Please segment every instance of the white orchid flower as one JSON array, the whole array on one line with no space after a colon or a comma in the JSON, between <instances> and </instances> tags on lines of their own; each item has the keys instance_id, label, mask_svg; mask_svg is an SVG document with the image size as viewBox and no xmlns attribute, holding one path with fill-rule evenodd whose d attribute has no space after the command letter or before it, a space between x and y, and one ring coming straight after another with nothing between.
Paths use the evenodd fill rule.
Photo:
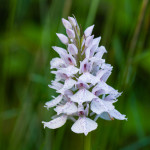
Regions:
<instances>
[{"instance_id":1,"label":"white orchid flower","mask_svg":"<svg viewBox=\"0 0 150 150\"><path fill-rule=\"evenodd\" d=\"M102 58L105 53L107 52L104 46L99 46L99 43L102 37L95 38L92 34L93 29L94 25L87 28L81 36L81 34L79 26L75 18L69 16L67 20L63 18L62 22L66 30L67 36L63 34L57 33L57 35L61 42L66 45L66 49L59 47L55 46L51 47L59 54L60 58L53 58L50 63L51 69L55 69L55 71L51 71L51 73L55 74L55 80L51 82L50 88L55 89L57 93L59 93L58 97L53 97L53 100L46 102L44 107L48 108L54 107L56 114L51 121L47 122L41 122L44 124L44 128L47 127L51 129L55 129L60 127L64 125L68 119L72 120L74 123L71 128L72 131L76 133L83 133L86 135L90 132L96 129L98 125L95 121L100 118L107 120L112 120L116 119L121 120L126 120L127 118L115 109L114 103L117 102L117 98L122 94L113 88L106 83L107 80L111 74L112 70L112 66L105 63L105 59ZM93 115L95 115L94 121L91 119L91 115L93 119Z\"/></svg>"}]
</instances>

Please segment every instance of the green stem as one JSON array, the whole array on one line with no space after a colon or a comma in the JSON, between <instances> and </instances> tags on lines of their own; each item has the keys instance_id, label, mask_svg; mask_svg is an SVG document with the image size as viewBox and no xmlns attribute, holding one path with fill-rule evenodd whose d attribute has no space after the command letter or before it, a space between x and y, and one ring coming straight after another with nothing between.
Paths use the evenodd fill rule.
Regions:
<instances>
[{"instance_id":1,"label":"green stem","mask_svg":"<svg viewBox=\"0 0 150 150\"><path fill-rule=\"evenodd\" d=\"M86 136L84 136L84 150L91 150L91 133L90 133Z\"/></svg>"}]
</instances>

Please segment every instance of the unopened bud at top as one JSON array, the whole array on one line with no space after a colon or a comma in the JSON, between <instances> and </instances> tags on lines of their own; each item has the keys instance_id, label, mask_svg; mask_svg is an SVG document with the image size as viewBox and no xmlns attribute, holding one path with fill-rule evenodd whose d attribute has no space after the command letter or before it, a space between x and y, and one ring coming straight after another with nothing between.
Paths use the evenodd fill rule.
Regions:
<instances>
[{"instance_id":1,"label":"unopened bud at top","mask_svg":"<svg viewBox=\"0 0 150 150\"><path fill-rule=\"evenodd\" d=\"M72 17L68 17L68 19L71 24L71 25L75 27L77 25L76 20Z\"/></svg>"},{"instance_id":2,"label":"unopened bud at top","mask_svg":"<svg viewBox=\"0 0 150 150\"><path fill-rule=\"evenodd\" d=\"M62 22L65 28L67 29L71 29L72 27L71 23L67 20L63 18L62 17Z\"/></svg>"},{"instance_id":3,"label":"unopened bud at top","mask_svg":"<svg viewBox=\"0 0 150 150\"><path fill-rule=\"evenodd\" d=\"M71 29L66 29L67 34L70 39L74 39L75 38L75 34L73 30Z\"/></svg>"},{"instance_id":4,"label":"unopened bud at top","mask_svg":"<svg viewBox=\"0 0 150 150\"><path fill-rule=\"evenodd\" d=\"M66 36L62 34L56 33L56 34L62 43L66 45L67 43L68 45L68 40L67 36Z\"/></svg>"}]
</instances>

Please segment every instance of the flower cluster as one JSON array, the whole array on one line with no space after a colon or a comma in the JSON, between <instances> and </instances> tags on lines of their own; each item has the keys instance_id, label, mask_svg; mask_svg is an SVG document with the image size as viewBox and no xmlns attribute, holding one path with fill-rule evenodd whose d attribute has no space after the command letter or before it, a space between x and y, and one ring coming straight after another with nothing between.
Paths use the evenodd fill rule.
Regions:
<instances>
[{"instance_id":1,"label":"flower cluster","mask_svg":"<svg viewBox=\"0 0 150 150\"><path fill-rule=\"evenodd\" d=\"M50 63L52 69L56 69L52 72L56 77L49 87L55 89L57 93L59 93L58 97L53 97L53 100L46 102L45 107L49 109L49 108L53 107L57 114L52 118L53 120L46 122L43 121L44 127L47 127L51 129L55 129L61 127L66 123L67 119L71 119L74 123L71 128L72 131L76 133L83 133L86 135L91 131L96 129L98 125L97 125L96 121L99 117L106 120L112 120L115 118L121 120L126 119L124 115L120 114L113 105L121 94L116 90L107 84L106 82L111 73L112 69L111 65L105 63L105 59L102 59L103 54L107 52L104 46L99 47L99 43L102 37L94 38L92 32L94 25L89 27L82 33L77 22L75 18L71 17L68 17L68 20L62 18L62 22L66 30L67 36L57 33L57 35L61 42L66 45L66 49L57 46L51 47L61 56L58 58L53 58Z\"/></svg>"}]
</instances>

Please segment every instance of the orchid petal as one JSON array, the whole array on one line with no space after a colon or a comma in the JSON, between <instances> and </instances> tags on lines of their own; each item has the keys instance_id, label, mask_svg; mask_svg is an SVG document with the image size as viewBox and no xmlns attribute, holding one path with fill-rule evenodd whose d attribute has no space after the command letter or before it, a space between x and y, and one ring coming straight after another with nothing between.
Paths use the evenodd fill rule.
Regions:
<instances>
[{"instance_id":1,"label":"orchid petal","mask_svg":"<svg viewBox=\"0 0 150 150\"><path fill-rule=\"evenodd\" d=\"M62 116L56 118L48 122L46 122L42 121L43 125L44 123L44 128L47 127L51 129L55 129L60 127L64 125L66 123L67 117L66 115L62 115Z\"/></svg>"},{"instance_id":2,"label":"orchid petal","mask_svg":"<svg viewBox=\"0 0 150 150\"><path fill-rule=\"evenodd\" d=\"M63 48L55 46L51 47L58 53L60 57L67 55L67 51Z\"/></svg>"},{"instance_id":3,"label":"orchid petal","mask_svg":"<svg viewBox=\"0 0 150 150\"><path fill-rule=\"evenodd\" d=\"M69 21L63 18L62 17L62 22L65 28L67 29L71 29L72 27L72 26Z\"/></svg>"},{"instance_id":4,"label":"orchid petal","mask_svg":"<svg viewBox=\"0 0 150 150\"><path fill-rule=\"evenodd\" d=\"M109 64L103 63L101 67L103 69L105 69L109 71L113 71L112 70L113 67Z\"/></svg>"},{"instance_id":5,"label":"orchid petal","mask_svg":"<svg viewBox=\"0 0 150 150\"><path fill-rule=\"evenodd\" d=\"M71 99L71 101L76 102L79 104L83 104L81 103L86 102L93 100L91 99L96 98L96 96L87 90L85 89L80 89L80 90L73 95L74 96L69 96Z\"/></svg>"},{"instance_id":6,"label":"orchid petal","mask_svg":"<svg viewBox=\"0 0 150 150\"><path fill-rule=\"evenodd\" d=\"M122 115L120 112L115 109L111 110L110 109L109 113L111 116L119 120L126 120L128 119L124 117L127 115Z\"/></svg>"},{"instance_id":7,"label":"orchid petal","mask_svg":"<svg viewBox=\"0 0 150 150\"><path fill-rule=\"evenodd\" d=\"M68 50L71 55L77 55L78 51L77 47L73 44L68 44Z\"/></svg>"},{"instance_id":8,"label":"orchid petal","mask_svg":"<svg viewBox=\"0 0 150 150\"><path fill-rule=\"evenodd\" d=\"M114 89L110 86L105 83L105 82L102 81L100 82L92 89L92 93L95 93L96 91L103 90L103 93L100 94L112 94L112 93L116 95L117 93L118 95L118 91Z\"/></svg>"},{"instance_id":9,"label":"orchid petal","mask_svg":"<svg viewBox=\"0 0 150 150\"><path fill-rule=\"evenodd\" d=\"M107 71L101 78L102 81L106 82L110 75L111 75L111 71Z\"/></svg>"},{"instance_id":10,"label":"orchid petal","mask_svg":"<svg viewBox=\"0 0 150 150\"><path fill-rule=\"evenodd\" d=\"M47 85L51 88L57 90L61 89L63 86L63 84L62 84L57 81L52 81L52 85Z\"/></svg>"},{"instance_id":11,"label":"orchid petal","mask_svg":"<svg viewBox=\"0 0 150 150\"><path fill-rule=\"evenodd\" d=\"M86 135L90 132L96 129L98 125L97 124L96 122L86 117L82 117L80 118L75 122L71 128L72 131L76 133L84 133Z\"/></svg>"},{"instance_id":12,"label":"orchid petal","mask_svg":"<svg viewBox=\"0 0 150 150\"><path fill-rule=\"evenodd\" d=\"M68 36L70 39L74 39L75 38L75 34L73 30L71 29L66 29L66 32Z\"/></svg>"},{"instance_id":13,"label":"orchid petal","mask_svg":"<svg viewBox=\"0 0 150 150\"><path fill-rule=\"evenodd\" d=\"M87 72L86 73L82 73L84 74L80 76L79 79L86 83L92 83L94 85L99 82L99 79L95 76L94 76L91 74Z\"/></svg>"},{"instance_id":14,"label":"orchid petal","mask_svg":"<svg viewBox=\"0 0 150 150\"><path fill-rule=\"evenodd\" d=\"M96 37L98 38L94 38L92 42L93 43L91 44L96 46L95 52L97 48L101 39L101 37Z\"/></svg>"},{"instance_id":15,"label":"orchid petal","mask_svg":"<svg viewBox=\"0 0 150 150\"><path fill-rule=\"evenodd\" d=\"M67 43L68 45L68 37L63 34L57 33L56 34L62 43L66 45Z\"/></svg>"},{"instance_id":16,"label":"orchid petal","mask_svg":"<svg viewBox=\"0 0 150 150\"><path fill-rule=\"evenodd\" d=\"M89 85L81 80L77 80L79 81L76 83L77 88L79 89L84 88L89 89Z\"/></svg>"},{"instance_id":17,"label":"orchid petal","mask_svg":"<svg viewBox=\"0 0 150 150\"><path fill-rule=\"evenodd\" d=\"M91 110L97 114L100 114L104 112L108 112L109 110L113 110L114 108L114 107L110 101L106 101L98 99L94 99L91 103Z\"/></svg>"},{"instance_id":18,"label":"orchid petal","mask_svg":"<svg viewBox=\"0 0 150 150\"><path fill-rule=\"evenodd\" d=\"M87 38L85 42L85 46L87 47L91 45L93 40L93 37L95 36L91 36L87 37Z\"/></svg>"},{"instance_id":19,"label":"orchid petal","mask_svg":"<svg viewBox=\"0 0 150 150\"><path fill-rule=\"evenodd\" d=\"M71 25L75 27L77 25L76 20L72 17L68 17L68 19L71 24Z\"/></svg>"},{"instance_id":20,"label":"orchid petal","mask_svg":"<svg viewBox=\"0 0 150 150\"><path fill-rule=\"evenodd\" d=\"M79 70L78 68L71 65L65 68L63 68L57 71L58 73L62 73L67 75L69 77L77 73Z\"/></svg>"},{"instance_id":21,"label":"orchid petal","mask_svg":"<svg viewBox=\"0 0 150 150\"><path fill-rule=\"evenodd\" d=\"M91 66L92 68L90 61L89 63L87 58L86 58L81 62L80 63L80 71L79 72L80 74L88 71L89 73L91 70Z\"/></svg>"},{"instance_id":22,"label":"orchid petal","mask_svg":"<svg viewBox=\"0 0 150 150\"><path fill-rule=\"evenodd\" d=\"M65 67L65 63L63 59L59 58L53 58L50 63L51 69L56 68Z\"/></svg>"},{"instance_id":23,"label":"orchid petal","mask_svg":"<svg viewBox=\"0 0 150 150\"><path fill-rule=\"evenodd\" d=\"M92 65L93 64L94 64L100 67L105 63L105 60L100 58L98 58L94 56L94 57L89 58L89 59Z\"/></svg>"},{"instance_id":24,"label":"orchid petal","mask_svg":"<svg viewBox=\"0 0 150 150\"><path fill-rule=\"evenodd\" d=\"M99 79L103 77L103 75L108 71L106 70L102 70L102 69L98 71L96 75Z\"/></svg>"},{"instance_id":25,"label":"orchid petal","mask_svg":"<svg viewBox=\"0 0 150 150\"><path fill-rule=\"evenodd\" d=\"M85 37L87 37L91 35L94 27L94 25L93 25L89 27L84 31L84 33Z\"/></svg>"},{"instance_id":26,"label":"orchid petal","mask_svg":"<svg viewBox=\"0 0 150 150\"><path fill-rule=\"evenodd\" d=\"M110 113L104 112L99 115L97 116L105 120L113 120L113 118L108 114Z\"/></svg>"},{"instance_id":27,"label":"orchid petal","mask_svg":"<svg viewBox=\"0 0 150 150\"><path fill-rule=\"evenodd\" d=\"M63 94L66 90L71 89L76 83L76 81L70 78L66 80L65 81L63 88L61 88L58 92Z\"/></svg>"},{"instance_id":28,"label":"orchid petal","mask_svg":"<svg viewBox=\"0 0 150 150\"><path fill-rule=\"evenodd\" d=\"M71 65L75 65L76 67L76 60L72 55L68 54L66 54L63 58L66 63L67 64Z\"/></svg>"},{"instance_id":29,"label":"orchid petal","mask_svg":"<svg viewBox=\"0 0 150 150\"><path fill-rule=\"evenodd\" d=\"M50 101L46 102L44 107L46 107L48 109L55 106L61 102L63 96L61 95L60 95L54 99Z\"/></svg>"},{"instance_id":30,"label":"orchid petal","mask_svg":"<svg viewBox=\"0 0 150 150\"><path fill-rule=\"evenodd\" d=\"M57 116L58 115L62 113L67 114L65 115L70 115L77 112L77 110L78 110L76 105L74 105L76 104L72 102L68 102L64 105L57 106L54 110L57 112Z\"/></svg>"},{"instance_id":31,"label":"orchid petal","mask_svg":"<svg viewBox=\"0 0 150 150\"><path fill-rule=\"evenodd\" d=\"M102 57L105 52L106 54L107 52L104 46L101 46L96 50L97 54L96 52L95 57L99 58L103 58Z\"/></svg>"}]
</instances>

